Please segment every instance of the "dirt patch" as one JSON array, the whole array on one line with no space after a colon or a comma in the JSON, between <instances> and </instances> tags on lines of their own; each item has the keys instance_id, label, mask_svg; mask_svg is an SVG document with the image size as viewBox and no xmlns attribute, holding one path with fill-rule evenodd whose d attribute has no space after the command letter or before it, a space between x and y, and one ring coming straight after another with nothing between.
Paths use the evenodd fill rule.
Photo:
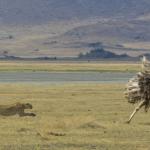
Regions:
<instances>
[{"instance_id":1,"label":"dirt patch","mask_svg":"<svg viewBox=\"0 0 150 150\"><path fill-rule=\"evenodd\" d=\"M106 129L106 127L102 125L98 122L94 121L96 122L89 122L84 124L79 127L80 128L84 128L97 129Z\"/></svg>"},{"instance_id":2,"label":"dirt patch","mask_svg":"<svg viewBox=\"0 0 150 150\"><path fill-rule=\"evenodd\" d=\"M51 132L46 133L49 135L58 136L66 136L66 134L65 133L61 133Z\"/></svg>"},{"instance_id":3,"label":"dirt patch","mask_svg":"<svg viewBox=\"0 0 150 150\"><path fill-rule=\"evenodd\" d=\"M31 131L31 129L25 128L21 128L16 131L18 132L26 132Z\"/></svg>"}]
</instances>

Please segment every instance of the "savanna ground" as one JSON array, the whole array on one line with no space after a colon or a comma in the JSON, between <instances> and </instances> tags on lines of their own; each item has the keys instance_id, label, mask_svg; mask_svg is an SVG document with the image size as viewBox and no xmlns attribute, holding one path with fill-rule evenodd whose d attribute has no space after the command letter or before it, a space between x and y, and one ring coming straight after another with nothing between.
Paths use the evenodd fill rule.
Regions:
<instances>
[{"instance_id":1,"label":"savanna ground","mask_svg":"<svg viewBox=\"0 0 150 150\"><path fill-rule=\"evenodd\" d=\"M17 102L27 102L32 103L34 107L32 111L38 115L35 117L22 117L14 116L8 117L0 116L0 149L3 150L54 150L105 150L148 150L150 142L150 123L149 114L145 114L141 112L134 118L130 125L126 124L125 122L128 118L134 107L132 105L128 104L123 95L124 89L124 84L114 83L109 84L91 83L68 83L64 84L24 83L0 83L0 104L11 104Z\"/></svg>"}]
</instances>

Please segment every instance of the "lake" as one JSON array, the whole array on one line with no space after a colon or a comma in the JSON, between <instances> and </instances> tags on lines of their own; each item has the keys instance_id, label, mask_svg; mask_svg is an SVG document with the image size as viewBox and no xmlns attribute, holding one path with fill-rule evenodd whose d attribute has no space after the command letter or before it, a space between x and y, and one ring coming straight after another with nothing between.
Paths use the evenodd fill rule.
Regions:
<instances>
[{"instance_id":1,"label":"lake","mask_svg":"<svg viewBox=\"0 0 150 150\"><path fill-rule=\"evenodd\" d=\"M115 82L119 83L123 83L128 81L135 73L131 73L115 72L76 72L0 72L0 82L7 82L5 83L14 82L25 82L44 83L54 83L79 82L90 82L107 83L115 83Z\"/></svg>"}]
</instances>

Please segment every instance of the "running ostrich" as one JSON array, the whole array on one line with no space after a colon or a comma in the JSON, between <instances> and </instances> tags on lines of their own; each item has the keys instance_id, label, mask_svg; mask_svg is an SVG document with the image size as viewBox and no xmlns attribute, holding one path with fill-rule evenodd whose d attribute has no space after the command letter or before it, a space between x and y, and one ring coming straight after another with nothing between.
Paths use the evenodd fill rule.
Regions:
<instances>
[{"instance_id":1,"label":"running ostrich","mask_svg":"<svg viewBox=\"0 0 150 150\"><path fill-rule=\"evenodd\" d=\"M137 107L135 108L133 112L130 116L127 122L128 123L130 123L132 119L136 113L137 112L143 107L144 107L146 113L147 112L150 106L150 62L145 58L147 57L143 56L142 61L142 68L141 72L137 73L134 77L130 79L126 86L125 96L128 100L129 103L134 103L132 104L138 103Z\"/></svg>"}]
</instances>

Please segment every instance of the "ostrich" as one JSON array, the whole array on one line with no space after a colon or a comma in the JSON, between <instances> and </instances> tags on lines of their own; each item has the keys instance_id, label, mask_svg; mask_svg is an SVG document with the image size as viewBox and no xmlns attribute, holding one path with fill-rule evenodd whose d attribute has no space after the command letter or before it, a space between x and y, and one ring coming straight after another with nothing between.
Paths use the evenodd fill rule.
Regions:
<instances>
[{"instance_id":1,"label":"ostrich","mask_svg":"<svg viewBox=\"0 0 150 150\"><path fill-rule=\"evenodd\" d=\"M144 106L145 110L145 112L147 112L150 106L150 62L145 58L147 57L143 56L142 63L142 71L138 73L134 77L130 79L126 86L125 96L128 100L129 103L138 103L138 105L134 110L130 116L127 122L128 123L130 123L135 114Z\"/></svg>"}]
</instances>

